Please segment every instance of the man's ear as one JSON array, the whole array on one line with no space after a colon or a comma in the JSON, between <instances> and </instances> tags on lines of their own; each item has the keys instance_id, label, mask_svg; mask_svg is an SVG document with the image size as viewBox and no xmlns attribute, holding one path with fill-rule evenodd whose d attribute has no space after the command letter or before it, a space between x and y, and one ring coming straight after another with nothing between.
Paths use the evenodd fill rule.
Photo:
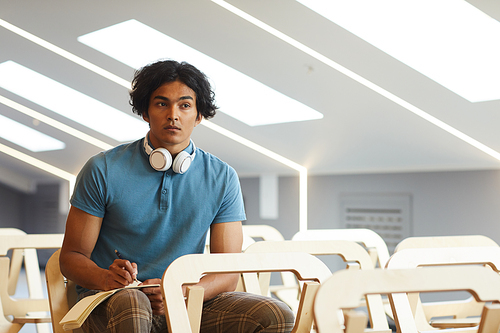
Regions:
<instances>
[{"instance_id":1,"label":"man's ear","mask_svg":"<svg viewBox=\"0 0 500 333\"><path fill-rule=\"evenodd\" d=\"M145 121L149 123L149 115L147 113L143 113L142 116L142 117Z\"/></svg>"},{"instance_id":2,"label":"man's ear","mask_svg":"<svg viewBox=\"0 0 500 333\"><path fill-rule=\"evenodd\" d=\"M195 127L201 123L203 116L202 117L201 113L199 113L196 119L194 127Z\"/></svg>"}]
</instances>

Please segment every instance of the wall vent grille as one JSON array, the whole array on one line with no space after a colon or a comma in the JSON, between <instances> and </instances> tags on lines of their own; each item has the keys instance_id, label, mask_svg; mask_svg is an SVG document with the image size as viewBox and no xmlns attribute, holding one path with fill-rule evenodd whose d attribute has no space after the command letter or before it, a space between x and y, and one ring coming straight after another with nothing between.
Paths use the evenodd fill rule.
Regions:
<instances>
[{"instance_id":1,"label":"wall vent grille","mask_svg":"<svg viewBox=\"0 0 500 333\"><path fill-rule=\"evenodd\" d=\"M341 221L342 228L363 228L370 229L378 233L385 241L391 254L398 243L403 239L411 236L411 225L412 199L410 194L363 194L348 193L340 195Z\"/></svg>"}]
</instances>

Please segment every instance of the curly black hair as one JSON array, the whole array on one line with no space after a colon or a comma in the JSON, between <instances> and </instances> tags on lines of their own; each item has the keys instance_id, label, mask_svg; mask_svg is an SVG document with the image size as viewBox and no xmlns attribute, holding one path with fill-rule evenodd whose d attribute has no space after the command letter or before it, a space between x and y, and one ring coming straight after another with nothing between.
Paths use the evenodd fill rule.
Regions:
<instances>
[{"instance_id":1,"label":"curly black hair","mask_svg":"<svg viewBox=\"0 0 500 333\"><path fill-rule=\"evenodd\" d=\"M218 108L215 104L215 96L207 76L191 64L184 62L179 62L172 60L160 60L149 64L136 71L132 83L132 88L129 93L130 97L130 103L133 112L141 116L144 114L148 115L148 110L151 94L162 85L169 82L180 81L186 85L196 93L196 104L198 116L201 114L205 119L209 119L215 116L216 110Z\"/></svg>"}]
</instances>

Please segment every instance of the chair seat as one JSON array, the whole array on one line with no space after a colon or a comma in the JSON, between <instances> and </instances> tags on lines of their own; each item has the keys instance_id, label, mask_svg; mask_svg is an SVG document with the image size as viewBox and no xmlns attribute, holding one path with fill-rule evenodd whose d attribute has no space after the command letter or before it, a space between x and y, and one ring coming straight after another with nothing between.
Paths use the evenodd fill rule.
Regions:
<instances>
[{"instance_id":1,"label":"chair seat","mask_svg":"<svg viewBox=\"0 0 500 333\"><path fill-rule=\"evenodd\" d=\"M24 317L16 317L11 321L14 323L24 324L29 323L37 324L38 323L51 323L51 318L50 316L42 317L26 316L22 316Z\"/></svg>"},{"instance_id":2,"label":"chair seat","mask_svg":"<svg viewBox=\"0 0 500 333\"><path fill-rule=\"evenodd\" d=\"M461 328L474 327L479 325L480 321L480 317L470 317L472 318L442 319L431 320L429 324L433 327L442 329L451 328Z\"/></svg>"}]
</instances>

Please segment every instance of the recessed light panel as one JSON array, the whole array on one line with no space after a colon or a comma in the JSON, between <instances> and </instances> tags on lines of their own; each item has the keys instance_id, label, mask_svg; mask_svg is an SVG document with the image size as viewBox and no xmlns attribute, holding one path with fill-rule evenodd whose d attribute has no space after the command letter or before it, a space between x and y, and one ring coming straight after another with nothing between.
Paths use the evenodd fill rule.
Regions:
<instances>
[{"instance_id":1,"label":"recessed light panel","mask_svg":"<svg viewBox=\"0 0 500 333\"><path fill-rule=\"evenodd\" d=\"M319 119L323 117L321 113L285 95L238 71L180 42L136 20L130 20L88 34L78 38L79 41L131 67L136 69L159 59L170 59L189 62L201 70L212 80L216 95L217 103L221 111L251 126L289 122Z\"/></svg>"},{"instance_id":2,"label":"recessed light panel","mask_svg":"<svg viewBox=\"0 0 500 333\"><path fill-rule=\"evenodd\" d=\"M101 102L50 78L12 61L0 62L0 87L18 95L37 104L118 141L123 142L137 139L145 135L148 130L147 123L138 117L134 117Z\"/></svg>"},{"instance_id":3,"label":"recessed light panel","mask_svg":"<svg viewBox=\"0 0 500 333\"><path fill-rule=\"evenodd\" d=\"M466 1L458 0L348 0L296 0L304 5L426 76L471 102L478 102L500 99L500 23Z\"/></svg>"},{"instance_id":4,"label":"recessed light panel","mask_svg":"<svg viewBox=\"0 0 500 333\"><path fill-rule=\"evenodd\" d=\"M64 149L65 147L65 143L61 141L40 132L32 128L4 116L0 115L0 136L6 140L10 141L31 151L36 152L48 151Z\"/></svg>"}]
</instances>

